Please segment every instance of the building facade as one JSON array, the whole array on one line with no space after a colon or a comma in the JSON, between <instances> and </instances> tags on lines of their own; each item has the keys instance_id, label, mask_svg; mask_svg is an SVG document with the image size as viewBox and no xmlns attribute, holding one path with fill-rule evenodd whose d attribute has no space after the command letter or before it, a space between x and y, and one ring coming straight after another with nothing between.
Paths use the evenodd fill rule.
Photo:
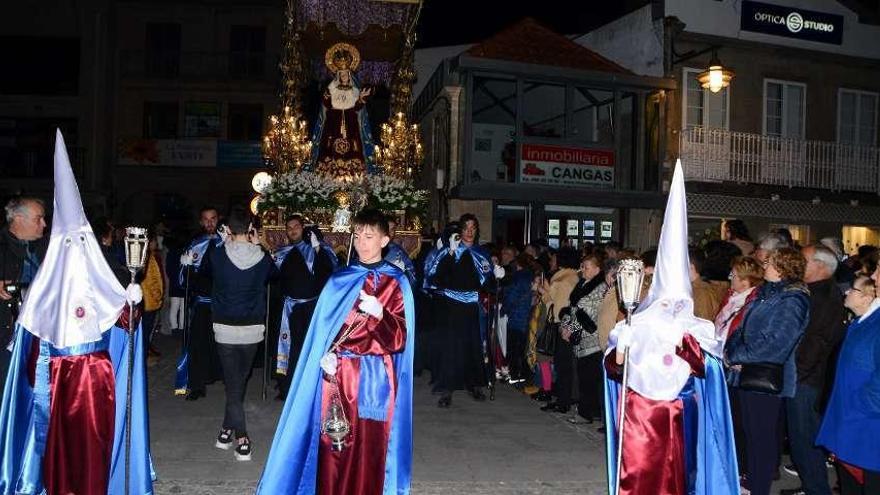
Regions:
<instances>
[{"instance_id":1,"label":"building facade","mask_svg":"<svg viewBox=\"0 0 880 495\"><path fill-rule=\"evenodd\" d=\"M688 183L691 232L700 237L708 229L717 232L721 219L741 217L755 234L779 227L788 227L799 242L808 243L827 236L840 237L849 252L862 244L880 244L880 149L877 134L880 86L878 63L880 56L878 11L860 8L860 3L801 0L736 1L656 0L575 40L637 73L673 78L679 90L665 93L667 120L665 166L681 157ZM736 73L729 86L715 93L701 87L697 77L714 58Z\"/></svg>"},{"instance_id":2,"label":"building facade","mask_svg":"<svg viewBox=\"0 0 880 495\"><path fill-rule=\"evenodd\" d=\"M661 95L677 86L668 78L638 75L528 18L475 45L450 48L446 55L439 47L415 53L420 82L412 113L422 129L426 155L423 180L436 190L433 216L436 227L464 212L474 212L480 219L483 240L524 243L539 237L548 239L551 246L615 240L644 246L657 230L656 211L663 203L660 174L666 127Z\"/></svg>"}]
</instances>

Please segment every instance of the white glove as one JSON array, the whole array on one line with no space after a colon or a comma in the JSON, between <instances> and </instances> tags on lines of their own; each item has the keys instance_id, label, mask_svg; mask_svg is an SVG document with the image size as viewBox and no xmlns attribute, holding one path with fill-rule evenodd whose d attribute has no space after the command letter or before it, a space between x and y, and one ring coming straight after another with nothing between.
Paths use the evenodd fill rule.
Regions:
<instances>
[{"instance_id":1,"label":"white glove","mask_svg":"<svg viewBox=\"0 0 880 495\"><path fill-rule=\"evenodd\" d=\"M184 266L192 266L194 263L194 259L193 255L191 251L187 251L181 255L180 260L180 264Z\"/></svg>"},{"instance_id":2,"label":"white glove","mask_svg":"<svg viewBox=\"0 0 880 495\"><path fill-rule=\"evenodd\" d=\"M493 268L493 273L496 279L500 279L504 278L506 274L506 270L502 267L501 266L496 264Z\"/></svg>"},{"instance_id":3,"label":"white glove","mask_svg":"<svg viewBox=\"0 0 880 495\"><path fill-rule=\"evenodd\" d=\"M141 286L138 284L132 284L127 285L126 292L126 298L127 302L133 305L139 304L143 299L143 294Z\"/></svg>"},{"instance_id":4,"label":"white glove","mask_svg":"<svg viewBox=\"0 0 880 495\"><path fill-rule=\"evenodd\" d=\"M384 307L375 296L371 296L362 290L360 292L360 299L361 301L358 307L363 312L380 319L382 318Z\"/></svg>"},{"instance_id":5,"label":"white glove","mask_svg":"<svg viewBox=\"0 0 880 495\"><path fill-rule=\"evenodd\" d=\"M440 250L441 248L442 250L443 246L442 239L439 239L439 237L436 243L436 249Z\"/></svg>"},{"instance_id":6,"label":"white glove","mask_svg":"<svg viewBox=\"0 0 880 495\"><path fill-rule=\"evenodd\" d=\"M320 243L315 233L314 232L310 232L310 243L313 248L317 251L320 249Z\"/></svg>"},{"instance_id":7,"label":"white glove","mask_svg":"<svg viewBox=\"0 0 880 495\"><path fill-rule=\"evenodd\" d=\"M449 241L449 248L451 253L455 252L459 246L461 242L460 238L461 237L456 234L454 234L450 236Z\"/></svg>"},{"instance_id":8,"label":"white glove","mask_svg":"<svg viewBox=\"0 0 880 495\"><path fill-rule=\"evenodd\" d=\"M622 352L627 347L631 348L635 343L634 333L635 328L633 326L623 323L617 325L617 343L616 347L618 352Z\"/></svg>"},{"instance_id":9,"label":"white glove","mask_svg":"<svg viewBox=\"0 0 880 495\"><path fill-rule=\"evenodd\" d=\"M331 376L335 376L337 371L338 363L338 359L336 353L326 353L320 360L320 365L322 369L327 375Z\"/></svg>"}]
</instances>

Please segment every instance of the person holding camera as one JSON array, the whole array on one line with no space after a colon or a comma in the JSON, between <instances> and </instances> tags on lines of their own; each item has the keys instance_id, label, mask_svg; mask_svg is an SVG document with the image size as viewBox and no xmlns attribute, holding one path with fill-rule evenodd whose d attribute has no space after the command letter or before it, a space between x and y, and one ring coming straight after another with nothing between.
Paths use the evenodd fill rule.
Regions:
<instances>
[{"instance_id":1,"label":"person holding camera","mask_svg":"<svg viewBox=\"0 0 880 495\"><path fill-rule=\"evenodd\" d=\"M224 244L208 249L200 267L204 275L212 280L211 302L212 327L226 390L226 402L223 423L215 444L217 448L228 450L234 446L236 461L247 461L251 460L251 446L247 431L243 402L246 394L246 386L259 344L264 338L266 311L266 288L274 267L270 256L261 248L256 230L252 226L250 216L244 208L233 208L229 215L227 224L222 229L226 237Z\"/></svg>"},{"instance_id":2,"label":"person holding camera","mask_svg":"<svg viewBox=\"0 0 880 495\"><path fill-rule=\"evenodd\" d=\"M42 200L32 197L18 197L10 200L5 207L7 225L0 231L0 391L3 390L11 355L7 348L12 338L19 307L23 300L26 287L31 283L46 252L46 244L43 240L44 231L46 227L44 206Z\"/></svg>"}]
</instances>

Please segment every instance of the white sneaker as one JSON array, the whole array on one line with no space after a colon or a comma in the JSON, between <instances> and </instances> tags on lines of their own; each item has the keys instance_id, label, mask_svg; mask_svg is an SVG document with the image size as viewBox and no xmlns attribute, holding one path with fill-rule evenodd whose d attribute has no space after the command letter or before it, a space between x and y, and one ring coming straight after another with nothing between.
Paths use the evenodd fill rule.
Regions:
<instances>
[{"instance_id":1,"label":"white sneaker","mask_svg":"<svg viewBox=\"0 0 880 495\"><path fill-rule=\"evenodd\" d=\"M233 437L233 433L234 433L232 429L221 429L215 442L215 447L224 450L228 450L232 447Z\"/></svg>"},{"instance_id":2,"label":"white sneaker","mask_svg":"<svg viewBox=\"0 0 880 495\"><path fill-rule=\"evenodd\" d=\"M251 461L251 446L249 438L246 436L236 440L239 441L238 442L235 448L235 459L238 461Z\"/></svg>"}]
</instances>

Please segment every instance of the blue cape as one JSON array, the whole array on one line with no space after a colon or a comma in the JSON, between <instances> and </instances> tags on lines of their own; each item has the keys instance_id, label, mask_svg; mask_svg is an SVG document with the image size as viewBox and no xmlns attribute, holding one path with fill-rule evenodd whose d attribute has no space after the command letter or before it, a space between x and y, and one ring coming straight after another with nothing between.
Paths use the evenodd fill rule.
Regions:
<instances>
[{"instance_id":1,"label":"blue cape","mask_svg":"<svg viewBox=\"0 0 880 495\"><path fill-rule=\"evenodd\" d=\"M39 399L39 383L31 388L26 367L33 337L28 331L18 326L0 412L0 495L22 494L33 495L43 493L42 461L46 430L42 432L39 408L34 405ZM87 346L107 345L116 378L115 389L115 423L108 494L123 494L125 486L125 418L128 364L127 332L119 327L111 327L100 342L78 346L83 352L72 349L71 354L84 354ZM145 388L144 356L142 346L136 346L132 407L132 428L131 495L149 495L153 493L152 482L155 478L149 451L149 435ZM142 341L140 324L135 335L137 344Z\"/></svg>"},{"instance_id":2,"label":"blue cape","mask_svg":"<svg viewBox=\"0 0 880 495\"><path fill-rule=\"evenodd\" d=\"M684 432L687 473L688 495L736 495L740 493L737 463L727 390L723 369L717 358L704 352L705 378L691 377L696 403L686 404L683 413ZM606 373L605 385L606 457L609 493L616 493L616 482L618 402L621 386L619 382L608 378Z\"/></svg>"},{"instance_id":3,"label":"blue cape","mask_svg":"<svg viewBox=\"0 0 880 495\"><path fill-rule=\"evenodd\" d=\"M293 378L267 461L257 489L258 494L272 495L293 494L312 494L316 492L321 414L322 372L319 362L322 356L328 351L356 300L367 276L375 271L354 264L337 272L329 279L319 298ZM408 279L402 271L386 262L374 270L395 278L403 291L407 335L404 352L392 356L398 384L395 408L385 463L384 494L408 494L410 488L412 457L412 367L415 341L414 306L411 288Z\"/></svg>"}]
</instances>

